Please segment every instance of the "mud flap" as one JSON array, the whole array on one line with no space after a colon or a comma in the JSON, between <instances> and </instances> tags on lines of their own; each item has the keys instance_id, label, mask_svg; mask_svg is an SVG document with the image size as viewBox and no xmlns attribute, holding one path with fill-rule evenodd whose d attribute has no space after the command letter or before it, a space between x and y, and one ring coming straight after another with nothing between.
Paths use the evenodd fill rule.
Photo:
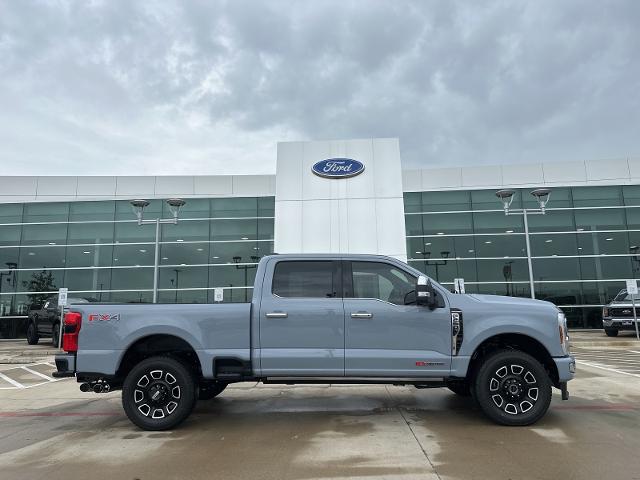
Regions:
<instances>
[{"instance_id":1,"label":"mud flap","mask_svg":"<svg viewBox=\"0 0 640 480\"><path fill-rule=\"evenodd\" d=\"M562 398L562 400L568 400L569 398L569 392L567 386L567 382L562 382L560 383L560 387Z\"/></svg>"}]
</instances>

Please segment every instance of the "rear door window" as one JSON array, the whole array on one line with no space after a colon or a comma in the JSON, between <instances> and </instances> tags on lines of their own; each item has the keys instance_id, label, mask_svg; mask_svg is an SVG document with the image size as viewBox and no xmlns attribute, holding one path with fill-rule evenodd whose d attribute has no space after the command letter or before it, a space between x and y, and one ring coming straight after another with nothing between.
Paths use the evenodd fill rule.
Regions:
<instances>
[{"instance_id":1,"label":"rear door window","mask_svg":"<svg viewBox=\"0 0 640 480\"><path fill-rule=\"evenodd\" d=\"M339 296L338 273L338 263L333 261L282 261L277 263L274 273L272 288L272 293L280 297L289 298L333 298Z\"/></svg>"}]
</instances>

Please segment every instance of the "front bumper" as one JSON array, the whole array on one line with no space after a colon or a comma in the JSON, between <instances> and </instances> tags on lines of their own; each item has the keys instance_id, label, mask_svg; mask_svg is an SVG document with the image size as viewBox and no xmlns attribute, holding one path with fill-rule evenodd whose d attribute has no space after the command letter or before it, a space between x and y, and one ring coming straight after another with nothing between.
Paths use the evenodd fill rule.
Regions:
<instances>
[{"instance_id":1,"label":"front bumper","mask_svg":"<svg viewBox=\"0 0 640 480\"><path fill-rule=\"evenodd\" d=\"M635 330L635 323L633 318L603 318L603 328L614 328L620 330ZM640 318L638 321L640 327Z\"/></svg>"},{"instance_id":2,"label":"front bumper","mask_svg":"<svg viewBox=\"0 0 640 480\"><path fill-rule=\"evenodd\" d=\"M559 383L565 383L574 378L576 370L576 365L575 358L571 355L564 357L559 357L553 358L557 368L558 374L558 379Z\"/></svg>"},{"instance_id":3,"label":"front bumper","mask_svg":"<svg viewBox=\"0 0 640 480\"><path fill-rule=\"evenodd\" d=\"M75 376L75 363L76 359L75 354L69 353L62 354L57 354L55 357L55 362L57 370L51 374L55 378L62 378L71 377Z\"/></svg>"}]
</instances>

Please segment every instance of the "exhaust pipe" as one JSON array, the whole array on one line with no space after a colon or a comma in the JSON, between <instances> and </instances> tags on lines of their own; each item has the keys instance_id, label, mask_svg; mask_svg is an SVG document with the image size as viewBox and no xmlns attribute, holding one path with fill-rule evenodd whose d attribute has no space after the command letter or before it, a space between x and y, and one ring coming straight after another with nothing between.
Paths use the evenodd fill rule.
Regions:
<instances>
[{"instance_id":1,"label":"exhaust pipe","mask_svg":"<svg viewBox=\"0 0 640 480\"><path fill-rule=\"evenodd\" d=\"M80 390L85 393L91 391L92 389L90 384L88 383L82 383L80 386Z\"/></svg>"},{"instance_id":2,"label":"exhaust pipe","mask_svg":"<svg viewBox=\"0 0 640 480\"><path fill-rule=\"evenodd\" d=\"M101 383L97 383L93 385L93 389L94 393L102 393L104 389L102 384Z\"/></svg>"}]
</instances>

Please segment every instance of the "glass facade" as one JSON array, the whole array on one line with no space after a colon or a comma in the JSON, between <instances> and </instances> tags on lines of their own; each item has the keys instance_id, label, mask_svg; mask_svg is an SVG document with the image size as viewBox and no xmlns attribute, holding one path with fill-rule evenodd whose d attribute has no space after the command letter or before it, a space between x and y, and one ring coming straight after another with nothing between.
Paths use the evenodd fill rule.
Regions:
<instances>
[{"instance_id":1,"label":"glass facade","mask_svg":"<svg viewBox=\"0 0 640 480\"><path fill-rule=\"evenodd\" d=\"M545 215L528 214L530 244L535 298L551 301L564 310L572 328L601 328L601 307L612 299L624 286L625 279L640 277L640 185L553 188ZM408 262L446 286L452 287L454 278L465 278L466 292L531 297L523 215L505 215L493 189L469 191L411 192L404 194ZM529 194L530 189L516 190L511 209L538 209L537 201Z\"/></svg>"},{"instance_id":2,"label":"glass facade","mask_svg":"<svg viewBox=\"0 0 640 480\"><path fill-rule=\"evenodd\" d=\"M0 204L0 338L24 335L25 321L18 319L27 315L30 308L59 288L66 286L73 297L89 297L105 302L152 302L155 247L155 225L138 225L128 200L47 203ZM213 303L214 287L224 287L224 301L237 302L250 300L256 267L260 258L273 252L274 226L274 197L248 197L240 198L189 199L180 212L179 224L162 224L159 241L159 303ZM144 213L144 219L173 218L168 207L162 200L152 200Z\"/></svg>"}]
</instances>

